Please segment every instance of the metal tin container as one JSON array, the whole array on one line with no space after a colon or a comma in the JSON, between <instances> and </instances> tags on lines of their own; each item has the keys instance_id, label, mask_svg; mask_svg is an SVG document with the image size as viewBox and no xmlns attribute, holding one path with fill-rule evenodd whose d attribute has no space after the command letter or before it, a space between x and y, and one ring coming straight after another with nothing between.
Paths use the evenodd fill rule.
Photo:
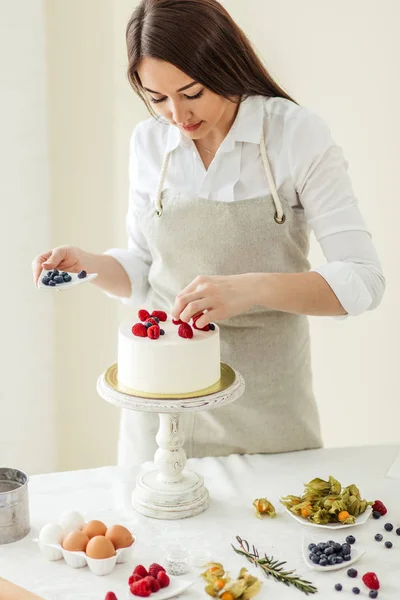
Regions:
<instances>
[{"instance_id":1,"label":"metal tin container","mask_svg":"<svg viewBox=\"0 0 400 600\"><path fill-rule=\"evenodd\" d=\"M23 472L17 469L0 467L0 544L5 544L17 541L23 538L29 533L30 529L28 487L28 476Z\"/></svg>"}]
</instances>

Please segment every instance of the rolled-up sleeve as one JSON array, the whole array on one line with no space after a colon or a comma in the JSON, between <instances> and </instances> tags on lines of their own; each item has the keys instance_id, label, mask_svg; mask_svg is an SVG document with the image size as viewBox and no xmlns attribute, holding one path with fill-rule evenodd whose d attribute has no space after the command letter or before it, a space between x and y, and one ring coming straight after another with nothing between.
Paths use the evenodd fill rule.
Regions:
<instances>
[{"instance_id":1,"label":"rolled-up sleeve","mask_svg":"<svg viewBox=\"0 0 400 600\"><path fill-rule=\"evenodd\" d=\"M149 290L148 275L151 262L151 256L147 242L139 226L139 220L141 211L148 205L149 199L148 195L140 191L139 180L136 139L137 127L133 132L130 144L129 171L129 200L128 211L126 219L126 226L128 242L128 248L113 248L104 253L115 258L122 266L125 270L131 282L131 297L120 299L125 304L135 305L144 303Z\"/></svg>"},{"instance_id":2,"label":"rolled-up sleeve","mask_svg":"<svg viewBox=\"0 0 400 600\"><path fill-rule=\"evenodd\" d=\"M339 146L334 143L327 125L318 117L305 109L301 118L290 126L289 163L293 182L307 221L311 227L328 263L312 269L325 279L341 303L348 316L355 316L378 306L383 296L385 288L385 281L380 262L371 237L358 206L348 172L348 165Z\"/></svg>"}]
</instances>

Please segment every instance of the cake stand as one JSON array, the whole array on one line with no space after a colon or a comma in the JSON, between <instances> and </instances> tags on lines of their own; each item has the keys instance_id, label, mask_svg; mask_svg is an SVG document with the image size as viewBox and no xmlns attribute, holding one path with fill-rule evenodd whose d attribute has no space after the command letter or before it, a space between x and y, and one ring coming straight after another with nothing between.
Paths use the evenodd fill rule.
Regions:
<instances>
[{"instance_id":1,"label":"cake stand","mask_svg":"<svg viewBox=\"0 0 400 600\"><path fill-rule=\"evenodd\" d=\"M160 425L156 438L158 448L154 457L155 469L143 474L138 475L132 497L133 507L140 513L149 517L161 519L179 519L194 516L204 511L209 505L209 494L201 475L185 468L186 456L183 446L185 439L180 427L180 417L182 413L208 410L231 403L241 396L245 387L243 377L236 371L221 362L221 377L218 383L206 390L182 397L154 396L143 395L123 387L117 380L117 365L113 365L98 378L97 391L104 400L120 408L138 411L155 412L159 414Z\"/></svg>"}]
</instances>

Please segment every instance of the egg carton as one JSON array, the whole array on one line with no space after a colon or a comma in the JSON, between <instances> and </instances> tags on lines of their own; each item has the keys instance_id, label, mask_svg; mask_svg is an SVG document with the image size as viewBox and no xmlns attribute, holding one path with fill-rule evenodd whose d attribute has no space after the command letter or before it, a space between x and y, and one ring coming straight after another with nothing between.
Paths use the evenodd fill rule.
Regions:
<instances>
[{"instance_id":1,"label":"egg carton","mask_svg":"<svg viewBox=\"0 0 400 600\"><path fill-rule=\"evenodd\" d=\"M96 559L89 557L84 551L71 551L64 549L60 543L65 535L74 530L79 530L85 524L85 520L82 514L75 510L68 510L63 513L57 522L49 523L42 528L38 538L34 540L38 543L41 552L46 559L50 561L57 561L63 559L71 568L82 568L86 566L96 575L107 575L112 571L117 563L125 563L131 558L133 545L135 544L136 536L131 532L134 538L134 542L128 547L117 549L115 555L106 559Z\"/></svg>"},{"instance_id":2,"label":"egg carton","mask_svg":"<svg viewBox=\"0 0 400 600\"><path fill-rule=\"evenodd\" d=\"M110 574L117 563L125 563L131 558L133 546L135 542L129 547L117 549L115 556L105 559L95 559L87 556L85 552L79 551L70 551L66 550L59 544L47 544L38 540L39 547L44 557L50 561L57 561L63 559L71 568L82 568L86 566L95 574L101 576Z\"/></svg>"}]
</instances>

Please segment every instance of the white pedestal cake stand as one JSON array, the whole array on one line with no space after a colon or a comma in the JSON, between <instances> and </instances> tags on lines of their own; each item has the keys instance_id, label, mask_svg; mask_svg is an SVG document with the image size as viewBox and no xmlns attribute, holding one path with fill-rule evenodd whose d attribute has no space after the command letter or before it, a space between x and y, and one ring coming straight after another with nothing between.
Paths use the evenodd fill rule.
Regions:
<instances>
[{"instance_id":1,"label":"white pedestal cake stand","mask_svg":"<svg viewBox=\"0 0 400 600\"><path fill-rule=\"evenodd\" d=\"M202 476L185 468L186 456L183 446L185 439L180 427L180 415L185 412L202 411L229 404L241 396L245 388L243 377L236 371L222 364L221 369L221 382L225 379L225 385L221 385L219 391L198 397L182 398L146 398L129 393L118 385L115 364L98 378L97 391L104 400L120 408L139 411L155 412L159 413L160 425L156 438L158 447L154 459L156 469L138 476L132 497L133 507L140 513L149 517L161 519L179 519L193 516L202 512L209 506L209 495Z\"/></svg>"}]
</instances>

